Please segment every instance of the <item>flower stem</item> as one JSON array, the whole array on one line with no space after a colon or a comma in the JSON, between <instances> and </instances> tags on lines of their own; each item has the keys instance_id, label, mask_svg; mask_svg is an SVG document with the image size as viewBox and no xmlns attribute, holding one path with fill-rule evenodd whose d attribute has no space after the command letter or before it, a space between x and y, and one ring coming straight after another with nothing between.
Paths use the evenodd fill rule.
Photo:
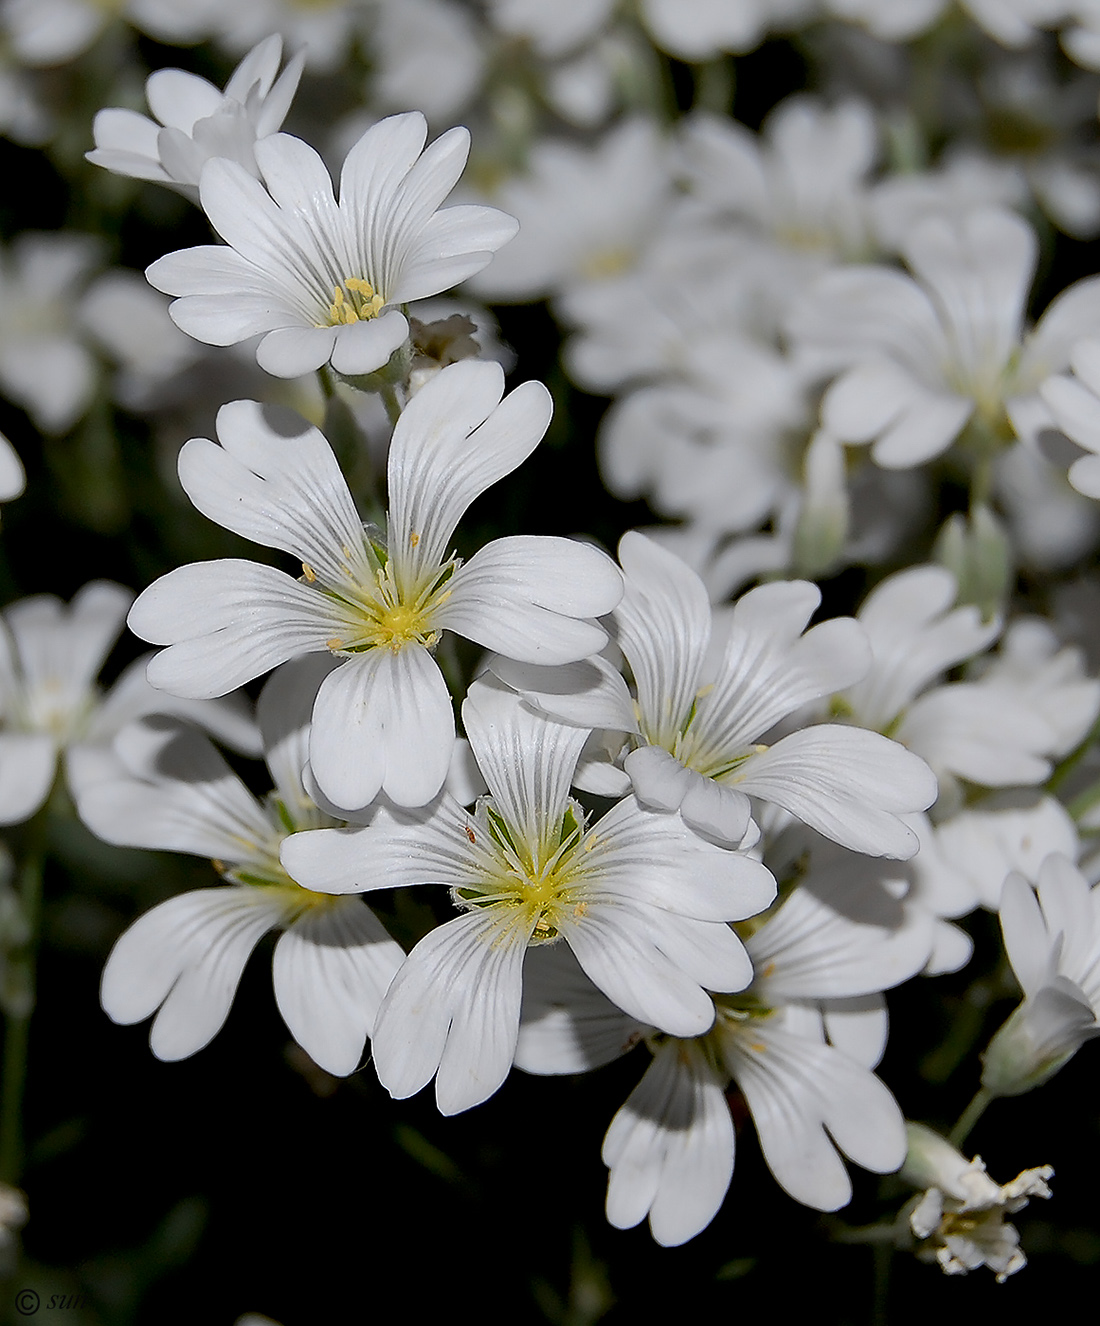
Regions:
<instances>
[{"instance_id":1,"label":"flower stem","mask_svg":"<svg viewBox=\"0 0 1100 1326\"><path fill-rule=\"evenodd\" d=\"M958 1120L948 1137L949 1142L959 1150L995 1096L985 1087L981 1086Z\"/></svg>"}]
</instances>

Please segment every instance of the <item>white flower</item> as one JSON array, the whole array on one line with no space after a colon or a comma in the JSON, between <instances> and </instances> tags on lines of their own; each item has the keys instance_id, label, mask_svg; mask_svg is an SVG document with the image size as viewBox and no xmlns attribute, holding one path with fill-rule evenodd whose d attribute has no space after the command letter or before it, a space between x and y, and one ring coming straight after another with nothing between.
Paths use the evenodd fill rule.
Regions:
<instances>
[{"instance_id":1,"label":"white flower","mask_svg":"<svg viewBox=\"0 0 1100 1326\"><path fill-rule=\"evenodd\" d=\"M348 832L322 830L286 840L283 864L305 886L340 893L427 883L448 884L463 915L435 929L413 949L386 996L372 1043L380 1081L396 1099L414 1094L435 1076L439 1109L449 1115L476 1105L497 1090L511 1067L518 1031L524 957L529 945L564 939L594 983L631 1016L678 1034L698 1034L711 1025L715 1010L706 989L740 989L752 975L742 945L725 921L757 913L774 898L774 879L759 862L701 841L675 817L647 812L631 797L621 801L590 828L568 787L588 730L541 717L497 682L474 682L463 707L464 726L491 793L469 814L448 795L420 814L378 815L366 829Z\"/></svg>"},{"instance_id":2,"label":"white flower","mask_svg":"<svg viewBox=\"0 0 1100 1326\"><path fill-rule=\"evenodd\" d=\"M1048 1198L1052 1195L1046 1181L1054 1175L1051 1165L1025 1170L1007 1185L999 1186L989 1178L979 1155L969 1162L945 1140L924 1125L909 1123L909 1150L901 1176L916 1187L927 1189L909 1212L910 1229L922 1243L917 1256L936 1260L946 1274L957 1276L988 1264L1000 1284L1027 1264L1016 1229L1004 1219L1022 1209L1033 1196Z\"/></svg>"},{"instance_id":3,"label":"white flower","mask_svg":"<svg viewBox=\"0 0 1100 1326\"><path fill-rule=\"evenodd\" d=\"M483 78L487 59L486 45L472 15L463 7L441 0L384 0L372 16L369 36L374 62L370 84L373 97L387 110L419 109L433 122L452 117L472 98Z\"/></svg>"},{"instance_id":4,"label":"white flower","mask_svg":"<svg viewBox=\"0 0 1100 1326\"><path fill-rule=\"evenodd\" d=\"M164 901L136 921L116 942L103 973L101 1001L115 1022L130 1024L157 1012L149 1043L157 1057L171 1061L188 1056L207 1044L223 1024L249 953L266 930L283 930L273 955L275 999L292 1035L323 1069L339 1076L354 1071L389 982L405 954L361 900L311 893L291 880L279 863L279 846L288 833L334 822L313 804L300 779L306 756L309 710L331 660L311 657L285 666L266 684L257 708L274 789L260 804L202 734L173 720L147 720L124 729L115 741L116 768L107 769L76 799L81 817L98 836L118 845L185 852L211 857L228 886L193 891Z\"/></svg>"},{"instance_id":5,"label":"white flower","mask_svg":"<svg viewBox=\"0 0 1100 1326\"><path fill-rule=\"evenodd\" d=\"M865 254L869 246L868 179L878 152L876 118L865 104L850 99L831 108L817 99L802 95L786 99L768 116L760 137L730 120L700 113L687 121L685 146L692 196L707 213L736 218L802 260L792 269L791 283L831 259Z\"/></svg>"},{"instance_id":6,"label":"white flower","mask_svg":"<svg viewBox=\"0 0 1100 1326\"><path fill-rule=\"evenodd\" d=\"M170 312L183 331L208 344L231 345L262 333L256 359L267 372L292 379L329 363L340 373L359 376L381 368L409 334L401 305L450 288L486 266L495 251L516 233L516 221L495 209L472 205L439 209L461 173L469 150L469 132L454 127L423 151L427 129L423 114L411 112L382 120L366 131L349 153L343 166L338 203L324 162L310 146L288 134L274 134L254 144L262 184L237 162L214 158L204 166L200 181L202 207L227 246L202 246L166 255L150 266L146 276L155 287L177 297Z\"/></svg>"},{"instance_id":7,"label":"white flower","mask_svg":"<svg viewBox=\"0 0 1100 1326\"><path fill-rule=\"evenodd\" d=\"M620 123L592 148L551 140L539 140L531 150L527 174L507 179L494 197L519 219L519 234L499 258L470 285L480 297L490 300L531 300L584 284L607 281L634 266L671 192L669 148L653 123L637 116Z\"/></svg>"},{"instance_id":8,"label":"white flower","mask_svg":"<svg viewBox=\"0 0 1100 1326\"><path fill-rule=\"evenodd\" d=\"M97 246L88 235L23 233L0 259L0 390L28 412L39 429L50 434L63 434L81 417L92 398L96 383L96 363L79 330L79 311L88 277L99 255Z\"/></svg>"},{"instance_id":9,"label":"white flower","mask_svg":"<svg viewBox=\"0 0 1100 1326\"><path fill-rule=\"evenodd\" d=\"M146 98L158 123L132 110L115 108L98 111L92 126L96 147L86 159L118 174L172 184L198 203L201 167L212 157L230 158L258 177L254 151L255 141L278 131L289 109L304 65L304 54L296 55L277 79L282 53L282 40L276 33L259 44L243 59L222 91L205 79L178 69L161 69L146 81Z\"/></svg>"},{"instance_id":10,"label":"white flower","mask_svg":"<svg viewBox=\"0 0 1100 1326\"><path fill-rule=\"evenodd\" d=\"M681 1244L707 1225L720 1207L734 1171L735 1134L725 1094L731 1080L742 1090L756 1126L765 1158L778 1182L797 1200L821 1210L835 1210L850 1200L851 1186L837 1149L876 1173L896 1169L905 1155L902 1115L888 1091L872 1073L886 1045L886 1011L879 992L912 976L924 963L931 944L932 920L896 897L881 863L856 859L829 847L824 870L812 865L800 887L745 941L756 974L742 993L717 996L714 1028L698 1039L670 1039L616 1012L555 953L532 965L516 1062L523 1070L539 1073L577 1072L610 1061L645 1037L654 1057L641 1082L611 1123L602 1151L610 1171L607 1201L608 1221L623 1229L648 1217L654 1238L663 1245Z\"/></svg>"},{"instance_id":11,"label":"white flower","mask_svg":"<svg viewBox=\"0 0 1100 1326\"><path fill-rule=\"evenodd\" d=\"M145 679L145 658L129 667L105 698L93 681L118 635L133 597L129 590L106 581L86 584L68 607L51 595L40 595L21 600L4 609L0 643L0 824L16 824L30 817L47 799L56 775L59 756L65 755L67 775L74 793L96 759L96 751L108 742L124 723L144 714L172 712L194 719L244 751L256 749L254 728L237 705L184 702L154 691Z\"/></svg>"},{"instance_id":12,"label":"white flower","mask_svg":"<svg viewBox=\"0 0 1100 1326\"><path fill-rule=\"evenodd\" d=\"M600 687L608 703L589 717L594 726L631 733L633 746L622 765L641 803L663 811L677 810L691 826L721 842L738 844L750 826L751 796L780 807L851 850L905 859L917 851L917 838L899 815L925 808L935 797L935 782L925 763L877 733L833 724L810 726L763 747L758 739L802 705L846 687L866 671L870 656L862 629L850 618L833 619L802 634L821 596L809 582L772 583L749 592L735 605L725 634L712 633L712 613L702 582L683 562L634 531L619 543L627 588L615 615L619 643L636 680L637 696L633 701L620 677L605 674ZM544 691L545 679L531 670L495 663L494 669L535 703L554 713L556 700Z\"/></svg>"},{"instance_id":13,"label":"white flower","mask_svg":"<svg viewBox=\"0 0 1100 1326\"><path fill-rule=\"evenodd\" d=\"M1025 998L994 1036L983 1057L982 1087L993 1096L1019 1095L1046 1081L1087 1041L1100 1035L1100 886L1091 887L1069 859L1056 854L1047 858L1039 870L1038 901L1030 883L1015 873L1005 881L1000 910L1005 950Z\"/></svg>"},{"instance_id":14,"label":"white flower","mask_svg":"<svg viewBox=\"0 0 1100 1326\"><path fill-rule=\"evenodd\" d=\"M363 528L333 453L323 436L295 416L270 416L255 402L233 402L219 412L220 447L206 439L192 439L180 453L181 482L200 511L236 533L289 553L302 563L302 581L267 566L233 559L180 567L145 590L130 613L130 627L143 638L171 646L150 663L151 683L180 695L216 696L301 653L330 651L346 661L321 686L309 745L312 768L322 792L342 808L362 808L381 790L400 805L423 805L437 793L448 770L455 731L450 695L431 654L443 630L451 629L491 649L529 661L566 662L599 650L607 636L591 619L613 608L621 594L620 574L604 553L561 538L518 536L494 540L463 565L448 548L456 525L473 499L526 458L541 438L550 417L550 395L539 383L527 382L502 401L503 373L497 364L467 360L442 369L413 396L395 427L388 462L390 509L388 539Z\"/></svg>"},{"instance_id":15,"label":"white flower","mask_svg":"<svg viewBox=\"0 0 1100 1326\"><path fill-rule=\"evenodd\" d=\"M1050 421L1037 390L1043 379L1067 363L1072 345L1100 325L1100 282L1096 278L1073 284L1052 303L1032 332L1024 334L1023 316L1038 249L1033 231L1018 215L985 207L958 217L932 217L915 226L905 237L902 251L917 280L884 268L854 267L827 274L791 318L791 331L798 342L797 357L824 373L842 370L822 402L822 422L840 441L872 444L873 460L888 468L909 468L942 454L970 422L988 451L1018 436L1030 438Z\"/></svg>"}]
</instances>

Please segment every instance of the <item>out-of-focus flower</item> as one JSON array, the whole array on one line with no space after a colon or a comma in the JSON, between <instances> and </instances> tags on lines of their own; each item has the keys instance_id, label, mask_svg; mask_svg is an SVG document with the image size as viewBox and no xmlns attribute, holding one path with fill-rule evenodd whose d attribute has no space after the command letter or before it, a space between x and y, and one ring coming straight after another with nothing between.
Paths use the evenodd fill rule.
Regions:
<instances>
[{"instance_id":1,"label":"out-of-focus flower","mask_svg":"<svg viewBox=\"0 0 1100 1326\"><path fill-rule=\"evenodd\" d=\"M216 157L234 160L258 178L254 142L278 131L288 111L301 75L305 55L294 56L277 78L282 55L282 40L276 33L258 45L245 57L227 82L224 92L199 76L177 69L162 69L151 75L146 84L147 101L158 123L134 111L118 108L100 110L92 123L96 149L86 154L88 160L118 174L174 185L198 204L200 171L207 160Z\"/></svg>"},{"instance_id":2,"label":"out-of-focus flower","mask_svg":"<svg viewBox=\"0 0 1100 1326\"><path fill-rule=\"evenodd\" d=\"M1008 47L1025 47L1035 40L1040 29L1054 26L1065 17L1070 6L1067 0L960 0L961 8L994 39ZM825 0L826 8L837 17L853 20L864 24L877 36L888 41L904 41L919 35L938 21L949 4L949 0Z\"/></svg>"},{"instance_id":3,"label":"out-of-focus flower","mask_svg":"<svg viewBox=\"0 0 1100 1326\"><path fill-rule=\"evenodd\" d=\"M903 243L905 258L918 280L884 268L854 267L827 274L791 316L797 358L821 374L840 372L822 402L822 422L839 440L871 444L875 463L892 469L920 465L947 450L969 424L988 455L1015 437L1032 438L1050 419L1038 393L1041 381L1067 364L1073 344L1100 326L1100 278L1078 281L1055 300L1029 334L1022 321L1038 249L1033 231L1018 215L995 209L980 209L956 219L933 217L910 230Z\"/></svg>"},{"instance_id":4,"label":"out-of-focus flower","mask_svg":"<svg viewBox=\"0 0 1100 1326\"><path fill-rule=\"evenodd\" d=\"M412 112L383 119L367 131L346 156L337 203L324 161L308 144L281 133L257 141L254 150L263 184L236 162L215 157L203 167L199 197L211 222L228 246L201 246L165 255L147 269L151 285L177 297L170 314L184 331L207 344L230 345L263 333L256 359L267 372L286 378L301 376L331 361L334 370L349 375L367 374L383 367L409 334L401 304L445 291L486 266L495 252L516 233L516 221L496 209L472 204L439 209L465 167L470 135L462 128L451 129L423 151L427 128L423 114Z\"/></svg>"},{"instance_id":5,"label":"out-of-focus flower","mask_svg":"<svg viewBox=\"0 0 1100 1326\"><path fill-rule=\"evenodd\" d=\"M490 267L469 284L479 296L490 300L527 301L581 285L612 279L634 266L671 193L670 152L653 122L633 117L614 128L593 148L543 139L531 150L527 174L508 179L494 194L494 199L519 219L519 234Z\"/></svg>"},{"instance_id":6,"label":"out-of-focus flower","mask_svg":"<svg viewBox=\"0 0 1100 1326\"><path fill-rule=\"evenodd\" d=\"M68 607L52 595L40 595L19 601L4 610L0 639L0 823L13 824L29 818L46 801L56 776L59 756L64 755L67 775L74 792L92 772L98 749L107 744L124 723L145 714L171 712L194 720L242 750L256 750L256 729L235 702L213 704L182 701L155 691L144 678L146 659L136 661L104 697L93 681L120 631L133 595L119 585L101 581L84 586Z\"/></svg>"},{"instance_id":7,"label":"out-of-focus flower","mask_svg":"<svg viewBox=\"0 0 1100 1326\"><path fill-rule=\"evenodd\" d=\"M0 13L0 25L10 41L15 55L24 63L34 66L52 66L71 60L92 45L108 23L117 15L162 42L186 44L200 40L211 32L213 16L221 6L218 0L122 0L117 4L106 5L93 0L4 0Z\"/></svg>"}]
</instances>

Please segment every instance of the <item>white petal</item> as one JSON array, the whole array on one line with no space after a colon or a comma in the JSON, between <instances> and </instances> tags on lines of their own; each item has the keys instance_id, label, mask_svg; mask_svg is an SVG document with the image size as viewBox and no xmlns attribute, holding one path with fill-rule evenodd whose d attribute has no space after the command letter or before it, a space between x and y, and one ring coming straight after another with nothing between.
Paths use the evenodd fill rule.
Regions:
<instances>
[{"instance_id":1,"label":"white petal","mask_svg":"<svg viewBox=\"0 0 1100 1326\"><path fill-rule=\"evenodd\" d=\"M45 802L52 787L57 768L58 750L55 740L47 734L23 734L3 731L0 735L0 824L10 825L20 823L31 817Z\"/></svg>"},{"instance_id":2,"label":"white petal","mask_svg":"<svg viewBox=\"0 0 1100 1326\"><path fill-rule=\"evenodd\" d=\"M903 813L927 808L937 796L936 778L924 762L896 742L865 730L826 724L793 733L762 753L752 755L741 768L737 784L743 791L784 808L831 839L855 851L905 860L915 854L919 845L915 834L898 817Z\"/></svg>"},{"instance_id":3,"label":"white petal","mask_svg":"<svg viewBox=\"0 0 1100 1326\"><path fill-rule=\"evenodd\" d=\"M612 611L622 594L622 579L613 562L596 548L567 539L545 536L511 536L486 543L451 579L452 596L434 615L438 624L502 654L520 661L543 664L568 663L598 652L606 642L606 633L589 619Z\"/></svg>"},{"instance_id":4,"label":"white petal","mask_svg":"<svg viewBox=\"0 0 1100 1326\"><path fill-rule=\"evenodd\" d=\"M636 532L628 532L619 543L619 555L626 577L623 599L615 611L618 639L634 675L647 741L662 746L671 746L692 709L711 629L710 603L700 578L677 557Z\"/></svg>"},{"instance_id":5,"label":"white petal","mask_svg":"<svg viewBox=\"0 0 1100 1326\"><path fill-rule=\"evenodd\" d=\"M454 718L450 697L438 667L425 647L412 643L395 652L382 647L352 657L325 679L318 692L310 741L310 763L321 790L338 806L354 809L367 805L381 789L400 806L423 806L439 792L447 775L454 741Z\"/></svg>"},{"instance_id":6,"label":"white petal","mask_svg":"<svg viewBox=\"0 0 1100 1326\"><path fill-rule=\"evenodd\" d=\"M527 844L546 843L558 830L567 807L570 785L577 760L588 734L584 728L558 722L534 711L515 693L493 678L473 681L462 709L463 723L475 757L499 811L511 829Z\"/></svg>"},{"instance_id":7,"label":"white petal","mask_svg":"<svg viewBox=\"0 0 1100 1326\"><path fill-rule=\"evenodd\" d=\"M403 1099L420 1090L438 1072L436 1099L442 1114L455 1114L482 1102L500 1088L512 1064L518 1031L526 935L499 937L495 919L468 913L437 928L417 944L394 979L380 1011L372 1047L379 1079L394 1098Z\"/></svg>"},{"instance_id":8,"label":"white petal","mask_svg":"<svg viewBox=\"0 0 1100 1326\"><path fill-rule=\"evenodd\" d=\"M474 861L466 831L471 819L459 804L445 794L437 803L422 810L392 811L385 806L376 810L368 827L353 830L321 829L291 835L282 844L281 859L290 876L311 890L334 893L362 892L380 888L409 887L424 883L438 883L454 887L468 885Z\"/></svg>"},{"instance_id":9,"label":"white petal","mask_svg":"<svg viewBox=\"0 0 1100 1326\"><path fill-rule=\"evenodd\" d=\"M568 945L561 943L530 948L526 957L520 1031L515 1060L516 1066L530 1073L543 1075L580 1073L612 1061L630 1051L649 1028L622 1012L588 980Z\"/></svg>"},{"instance_id":10,"label":"white petal","mask_svg":"<svg viewBox=\"0 0 1100 1326\"><path fill-rule=\"evenodd\" d=\"M379 1006L392 979L405 957L402 950L369 909L355 898L310 908L291 925L276 944L273 961L274 990L279 1010L296 1040L324 1070L339 1076L352 1073L361 1059L365 1037L371 1034Z\"/></svg>"},{"instance_id":11,"label":"white petal","mask_svg":"<svg viewBox=\"0 0 1100 1326\"><path fill-rule=\"evenodd\" d=\"M126 1024L143 1020L160 1007L151 1035L151 1048L158 1059L173 1060L186 1057L207 1045L223 1024L249 955L263 933L279 923L284 915L283 903L268 898L270 891L233 886L192 892L168 900L138 919L115 943L104 970L101 988L101 1004L113 1021Z\"/></svg>"},{"instance_id":12,"label":"white petal","mask_svg":"<svg viewBox=\"0 0 1100 1326\"><path fill-rule=\"evenodd\" d=\"M498 656L491 659L489 665L492 672L536 708L549 716L588 728L627 732L637 731L637 723L630 694L620 672L607 660L598 654L576 663L545 667L535 664L521 663Z\"/></svg>"},{"instance_id":13,"label":"white petal","mask_svg":"<svg viewBox=\"0 0 1100 1326\"><path fill-rule=\"evenodd\" d=\"M441 565L449 553L452 534L465 510L475 498L519 465L534 450L549 424L552 402L547 389L537 382L527 382L501 400L505 380L499 364L467 359L445 367L412 397L395 427L389 455L388 468L392 552L404 574L414 581L423 568Z\"/></svg>"},{"instance_id":14,"label":"white petal","mask_svg":"<svg viewBox=\"0 0 1100 1326\"><path fill-rule=\"evenodd\" d=\"M171 645L150 660L147 676L153 685L182 696L209 698L223 694L299 654L327 650L327 643L342 627L324 596L270 567L235 558L180 567L157 580L137 598L127 620L134 633L150 642Z\"/></svg>"},{"instance_id":15,"label":"white petal","mask_svg":"<svg viewBox=\"0 0 1100 1326\"><path fill-rule=\"evenodd\" d=\"M323 435L293 412L242 399L222 406L216 422L220 447L205 439L191 439L180 451L178 466L181 483L196 508L216 523L255 542L285 551L312 568L331 588L345 589L348 576L369 575L362 552L362 525L335 456Z\"/></svg>"},{"instance_id":16,"label":"white petal","mask_svg":"<svg viewBox=\"0 0 1100 1326\"><path fill-rule=\"evenodd\" d=\"M735 1141L732 1121L722 1087L700 1051L690 1044L669 1043L661 1047L644 1077L612 1121L603 1146L603 1160L611 1168L607 1199L607 1221L619 1229L638 1224L648 1212L654 1239L664 1247L682 1244L706 1227L719 1210L733 1175Z\"/></svg>"}]
</instances>

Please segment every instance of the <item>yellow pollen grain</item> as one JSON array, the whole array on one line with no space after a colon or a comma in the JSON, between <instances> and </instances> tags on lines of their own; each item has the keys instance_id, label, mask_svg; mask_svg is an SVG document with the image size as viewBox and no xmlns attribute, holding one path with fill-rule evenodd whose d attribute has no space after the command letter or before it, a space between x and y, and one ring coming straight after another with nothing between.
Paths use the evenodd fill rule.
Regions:
<instances>
[{"instance_id":1,"label":"yellow pollen grain","mask_svg":"<svg viewBox=\"0 0 1100 1326\"><path fill-rule=\"evenodd\" d=\"M326 646L330 651L335 652L342 650L344 646L343 641L339 638L334 637L326 640Z\"/></svg>"},{"instance_id":2,"label":"yellow pollen grain","mask_svg":"<svg viewBox=\"0 0 1100 1326\"><path fill-rule=\"evenodd\" d=\"M583 901L577 903L574 909L574 917L579 919L585 916L587 912L587 903Z\"/></svg>"},{"instance_id":3,"label":"yellow pollen grain","mask_svg":"<svg viewBox=\"0 0 1100 1326\"><path fill-rule=\"evenodd\" d=\"M316 573L311 566L303 562L302 567L305 580L310 584L315 583L317 578Z\"/></svg>"}]
</instances>

